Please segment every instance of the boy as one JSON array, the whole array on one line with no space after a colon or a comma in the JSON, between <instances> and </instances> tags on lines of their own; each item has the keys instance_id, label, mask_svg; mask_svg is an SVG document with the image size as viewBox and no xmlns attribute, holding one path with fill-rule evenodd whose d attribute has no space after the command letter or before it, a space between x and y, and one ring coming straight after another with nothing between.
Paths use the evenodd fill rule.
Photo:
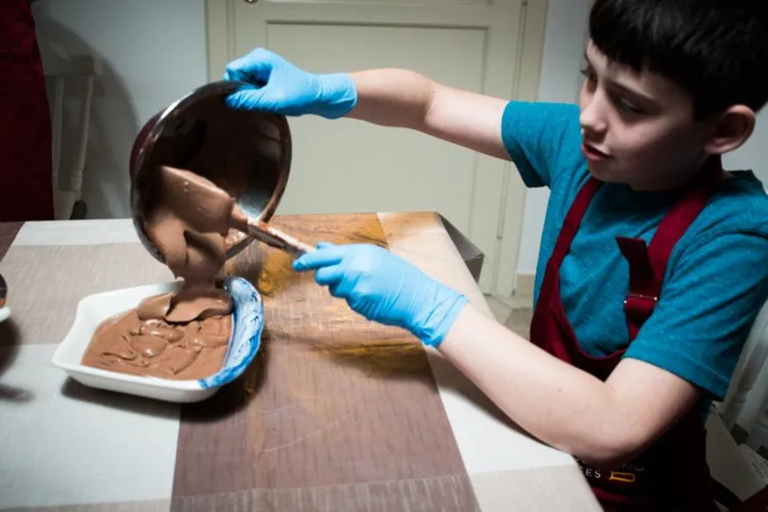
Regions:
<instances>
[{"instance_id":1,"label":"boy","mask_svg":"<svg viewBox=\"0 0 768 512\"><path fill-rule=\"evenodd\" d=\"M740 147L753 132L756 114L768 100L768 8L759 0L597 0L592 11L580 110L576 106L512 103L446 87L404 70L374 70L350 74L310 75L268 51L258 50L228 65L225 77L259 84L259 88L239 92L227 99L232 107L274 111L288 115L317 114L329 118L347 116L379 124L412 128L500 158L512 158L528 186L548 186L551 190L536 280L530 343L468 305L466 299L383 249L365 245L337 246L325 244L294 262L296 271L316 270L315 280L369 319L406 328L453 362L516 422L538 438L578 457L599 500L607 510L713 510L702 425L711 399L722 399L751 324L768 295L768 198L752 172L723 172L719 156Z\"/></svg>"}]
</instances>

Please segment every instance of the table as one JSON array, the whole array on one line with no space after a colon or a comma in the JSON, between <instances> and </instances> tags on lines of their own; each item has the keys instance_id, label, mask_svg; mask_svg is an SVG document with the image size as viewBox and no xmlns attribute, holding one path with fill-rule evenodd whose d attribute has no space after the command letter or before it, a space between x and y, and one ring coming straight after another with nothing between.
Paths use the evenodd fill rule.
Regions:
<instances>
[{"instance_id":1,"label":"table","mask_svg":"<svg viewBox=\"0 0 768 512\"><path fill-rule=\"evenodd\" d=\"M78 299L99 291L172 280L169 270L153 259L139 242L130 219L0 224L0 271L8 282L12 318L0 326L0 509L144 511L251 510L390 511L600 510L572 457L538 442L518 429L463 376L431 349L427 350L405 331L366 321L312 282L311 276L292 273L288 256L255 243L226 264L225 273L241 275L256 283L265 298L266 328L261 352L243 376L203 403L178 405L90 389L68 379L49 362L58 342L70 328ZM481 310L491 314L473 278L440 216L432 213L381 213L277 217L272 223L308 241L367 242L383 245L464 294Z\"/></svg>"}]
</instances>

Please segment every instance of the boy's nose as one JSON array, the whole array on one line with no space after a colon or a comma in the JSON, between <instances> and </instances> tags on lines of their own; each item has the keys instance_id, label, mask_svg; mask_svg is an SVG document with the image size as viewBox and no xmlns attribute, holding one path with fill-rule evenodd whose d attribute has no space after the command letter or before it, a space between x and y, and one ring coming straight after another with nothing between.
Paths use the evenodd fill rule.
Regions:
<instances>
[{"instance_id":1,"label":"boy's nose","mask_svg":"<svg viewBox=\"0 0 768 512\"><path fill-rule=\"evenodd\" d=\"M599 94L595 94L586 101L582 101L580 117L580 124L583 132L602 135L607 131L607 123L605 120L601 106L601 100Z\"/></svg>"}]
</instances>

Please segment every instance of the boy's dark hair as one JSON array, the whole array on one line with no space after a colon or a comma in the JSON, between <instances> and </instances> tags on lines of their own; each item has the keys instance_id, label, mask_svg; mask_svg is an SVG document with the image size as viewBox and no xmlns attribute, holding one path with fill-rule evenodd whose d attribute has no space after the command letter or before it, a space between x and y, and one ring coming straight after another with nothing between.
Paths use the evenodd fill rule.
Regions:
<instances>
[{"instance_id":1,"label":"boy's dark hair","mask_svg":"<svg viewBox=\"0 0 768 512\"><path fill-rule=\"evenodd\" d=\"M743 104L757 112L768 102L768 0L596 0L590 15L590 36L597 48L610 59L630 66L637 71L646 70L667 76L690 93L694 101L694 118L698 120L723 111L734 104Z\"/></svg>"}]
</instances>

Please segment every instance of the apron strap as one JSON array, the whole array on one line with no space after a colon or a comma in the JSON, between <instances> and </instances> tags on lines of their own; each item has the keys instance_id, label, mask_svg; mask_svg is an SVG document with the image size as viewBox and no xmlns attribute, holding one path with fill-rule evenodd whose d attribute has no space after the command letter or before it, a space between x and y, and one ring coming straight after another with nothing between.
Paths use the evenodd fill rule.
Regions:
<instances>
[{"instance_id":1,"label":"apron strap","mask_svg":"<svg viewBox=\"0 0 768 512\"><path fill-rule=\"evenodd\" d=\"M721 165L721 160L718 156L712 158L711 162L695 177L681 199L675 203L659 225L649 247L649 251L655 274L661 279L664 275L668 261L675 245L700 213L716 190L721 181L726 177Z\"/></svg>"},{"instance_id":2,"label":"apron strap","mask_svg":"<svg viewBox=\"0 0 768 512\"><path fill-rule=\"evenodd\" d=\"M662 281L655 275L648 248L644 240L635 238L616 237L617 242L622 253L629 265L629 291L624 301L624 308L628 329L630 341L634 340L640 328L652 313L658 300Z\"/></svg>"},{"instance_id":3,"label":"apron strap","mask_svg":"<svg viewBox=\"0 0 768 512\"><path fill-rule=\"evenodd\" d=\"M588 208L595 193L602 183L591 175L578 192L566 216L560 231L554 248L547 263L539 297L530 326L530 340L541 340L546 338L544 326L548 325L548 305L554 300L559 300L559 269L562 262L569 251L571 243Z\"/></svg>"},{"instance_id":4,"label":"apron strap","mask_svg":"<svg viewBox=\"0 0 768 512\"><path fill-rule=\"evenodd\" d=\"M660 223L649 245L643 239L617 237L617 242L622 253L629 265L630 282L628 294L624 302L624 307L630 341L634 340L642 325L651 315L660 296L662 284L668 261L675 246L705 206L725 176L719 156L713 158L688 186L680 198L670 209Z\"/></svg>"},{"instance_id":5,"label":"apron strap","mask_svg":"<svg viewBox=\"0 0 768 512\"><path fill-rule=\"evenodd\" d=\"M548 264L553 266L559 269L560 265L569 251L572 242L576 234L594 195L597 190L602 184L602 182L591 176L580 189L571 207L566 216L560 231L559 235Z\"/></svg>"}]
</instances>

